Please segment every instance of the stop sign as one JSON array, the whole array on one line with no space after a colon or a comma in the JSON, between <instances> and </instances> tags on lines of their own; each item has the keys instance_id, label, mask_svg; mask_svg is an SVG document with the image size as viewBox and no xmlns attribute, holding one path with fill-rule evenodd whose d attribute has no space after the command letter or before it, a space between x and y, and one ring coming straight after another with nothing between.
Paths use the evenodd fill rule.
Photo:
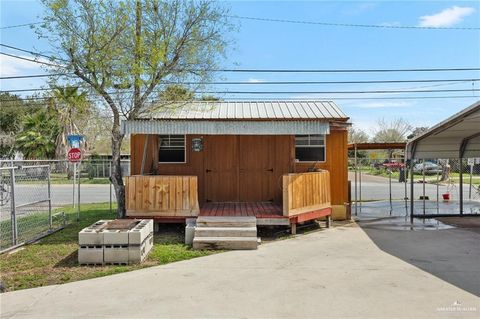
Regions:
<instances>
[{"instance_id":1,"label":"stop sign","mask_svg":"<svg viewBox=\"0 0 480 319\"><path fill-rule=\"evenodd\" d=\"M70 149L67 155L69 161L72 162L77 162L81 161L82 157L82 153L80 149L78 148L73 148L71 149Z\"/></svg>"}]
</instances>

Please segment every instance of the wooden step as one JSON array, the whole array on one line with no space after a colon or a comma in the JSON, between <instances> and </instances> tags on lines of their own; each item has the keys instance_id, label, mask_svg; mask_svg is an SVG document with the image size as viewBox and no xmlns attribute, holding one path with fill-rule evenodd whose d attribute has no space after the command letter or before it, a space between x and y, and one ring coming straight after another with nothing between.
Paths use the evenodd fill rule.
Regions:
<instances>
[{"instance_id":1,"label":"wooden step","mask_svg":"<svg viewBox=\"0 0 480 319\"><path fill-rule=\"evenodd\" d=\"M256 217L252 216L230 216L226 217L220 216L200 216L197 218L196 225L198 227L256 227Z\"/></svg>"},{"instance_id":2,"label":"wooden step","mask_svg":"<svg viewBox=\"0 0 480 319\"><path fill-rule=\"evenodd\" d=\"M257 249L258 243L257 237L195 237L193 241L193 249L201 250L203 249L216 250L214 249L229 250L252 250Z\"/></svg>"},{"instance_id":3,"label":"wooden step","mask_svg":"<svg viewBox=\"0 0 480 319\"><path fill-rule=\"evenodd\" d=\"M195 237L257 237L257 227L199 227L197 226L195 230Z\"/></svg>"}]
</instances>

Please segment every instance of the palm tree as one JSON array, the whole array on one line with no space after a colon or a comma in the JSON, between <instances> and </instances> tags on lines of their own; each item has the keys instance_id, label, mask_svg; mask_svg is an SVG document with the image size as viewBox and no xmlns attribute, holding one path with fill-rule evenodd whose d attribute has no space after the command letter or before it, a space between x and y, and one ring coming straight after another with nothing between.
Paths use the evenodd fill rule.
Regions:
<instances>
[{"instance_id":1,"label":"palm tree","mask_svg":"<svg viewBox=\"0 0 480 319\"><path fill-rule=\"evenodd\" d=\"M54 99L54 106L60 125L60 132L57 137L56 142L55 159L65 159L68 151L67 136L73 134L80 134L80 130L76 124L86 118L89 112L89 104L87 98L86 92L79 92L78 87L69 86L63 87L55 86L53 91Z\"/></svg>"},{"instance_id":2,"label":"palm tree","mask_svg":"<svg viewBox=\"0 0 480 319\"><path fill-rule=\"evenodd\" d=\"M50 109L43 109L31 114L25 116L23 123L23 130L16 136L16 146L19 151L21 151L25 158L32 159L48 159L53 157L55 153L55 147L56 149L55 141L59 132L59 126L56 118Z\"/></svg>"}]
</instances>

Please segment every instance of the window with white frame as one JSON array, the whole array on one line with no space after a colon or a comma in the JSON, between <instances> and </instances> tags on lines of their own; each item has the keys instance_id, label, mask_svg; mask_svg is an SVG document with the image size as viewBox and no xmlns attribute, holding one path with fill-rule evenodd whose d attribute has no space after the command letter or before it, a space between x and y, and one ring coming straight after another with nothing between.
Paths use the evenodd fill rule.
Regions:
<instances>
[{"instance_id":1,"label":"window with white frame","mask_svg":"<svg viewBox=\"0 0 480 319\"><path fill-rule=\"evenodd\" d=\"M325 135L295 135L295 157L296 161L303 162L325 162Z\"/></svg>"},{"instance_id":2,"label":"window with white frame","mask_svg":"<svg viewBox=\"0 0 480 319\"><path fill-rule=\"evenodd\" d=\"M159 144L159 163L185 163L186 161L185 135L159 135L158 146Z\"/></svg>"}]
</instances>

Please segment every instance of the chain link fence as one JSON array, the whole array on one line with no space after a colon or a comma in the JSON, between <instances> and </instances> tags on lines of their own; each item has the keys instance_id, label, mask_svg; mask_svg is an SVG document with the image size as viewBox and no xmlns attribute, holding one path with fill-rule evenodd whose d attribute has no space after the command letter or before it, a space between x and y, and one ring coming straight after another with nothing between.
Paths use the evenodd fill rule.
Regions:
<instances>
[{"instance_id":1,"label":"chain link fence","mask_svg":"<svg viewBox=\"0 0 480 319\"><path fill-rule=\"evenodd\" d=\"M427 210L435 210L439 211L448 203L448 209L453 212L459 213L459 209L452 204L459 202L461 196L466 204L464 212L469 213L480 212L480 159L432 159L428 160L417 160L413 162L413 197L415 201L420 202L415 204L417 213ZM407 211L411 194L410 168L405 166L403 158L392 159L384 158L374 158L366 157L349 158L349 178L352 182L351 186L352 200L358 204L356 208L358 214L358 207L368 207L371 202L373 207L377 201L389 201L391 210L395 208ZM461 177L463 181L461 188L460 183Z\"/></svg>"},{"instance_id":2,"label":"chain link fence","mask_svg":"<svg viewBox=\"0 0 480 319\"><path fill-rule=\"evenodd\" d=\"M46 165L50 166L51 172L51 179L53 184L67 183L69 181L73 179L74 171L74 164L66 160L0 160L0 166L13 166L36 165ZM80 176L84 181L85 183L100 184L104 183L108 184L111 171L112 163L110 160L100 159L83 159L80 164ZM127 177L130 173L130 160L121 160L122 175Z\"/></svg>"},{"instance_id":3,"label":"chain link fence","mask_svg":"<svg viewBox=\"0 0 480 319\"><path fill-rule=\"evenodd\" d=\"M0 251L37 239L62 227L82 217L78 215L79 205L102 203L110 203L111 210L116 201L114 190L109 178L111 173L111 160L85 160L75 166L67 161L49 160L23 160L19 161L5 160L0 162ZM121 160L123 176L129 176L130 160Z\"/></svg>"},{"instance_id":4,"label":"chain link fence","mask_svg":"<svg viewBox=\"0 0 480 319\"><path fill-rule=\"evenodd\" d=\"M50 167L47 165L33 165L35 166L9 167L0 167L0 223L1 227L0 244L0 252L8 248L32 241L63 226L65 222L65 216L53 216L52 211L50 192Z\"/></svg>"}]
</instances>

